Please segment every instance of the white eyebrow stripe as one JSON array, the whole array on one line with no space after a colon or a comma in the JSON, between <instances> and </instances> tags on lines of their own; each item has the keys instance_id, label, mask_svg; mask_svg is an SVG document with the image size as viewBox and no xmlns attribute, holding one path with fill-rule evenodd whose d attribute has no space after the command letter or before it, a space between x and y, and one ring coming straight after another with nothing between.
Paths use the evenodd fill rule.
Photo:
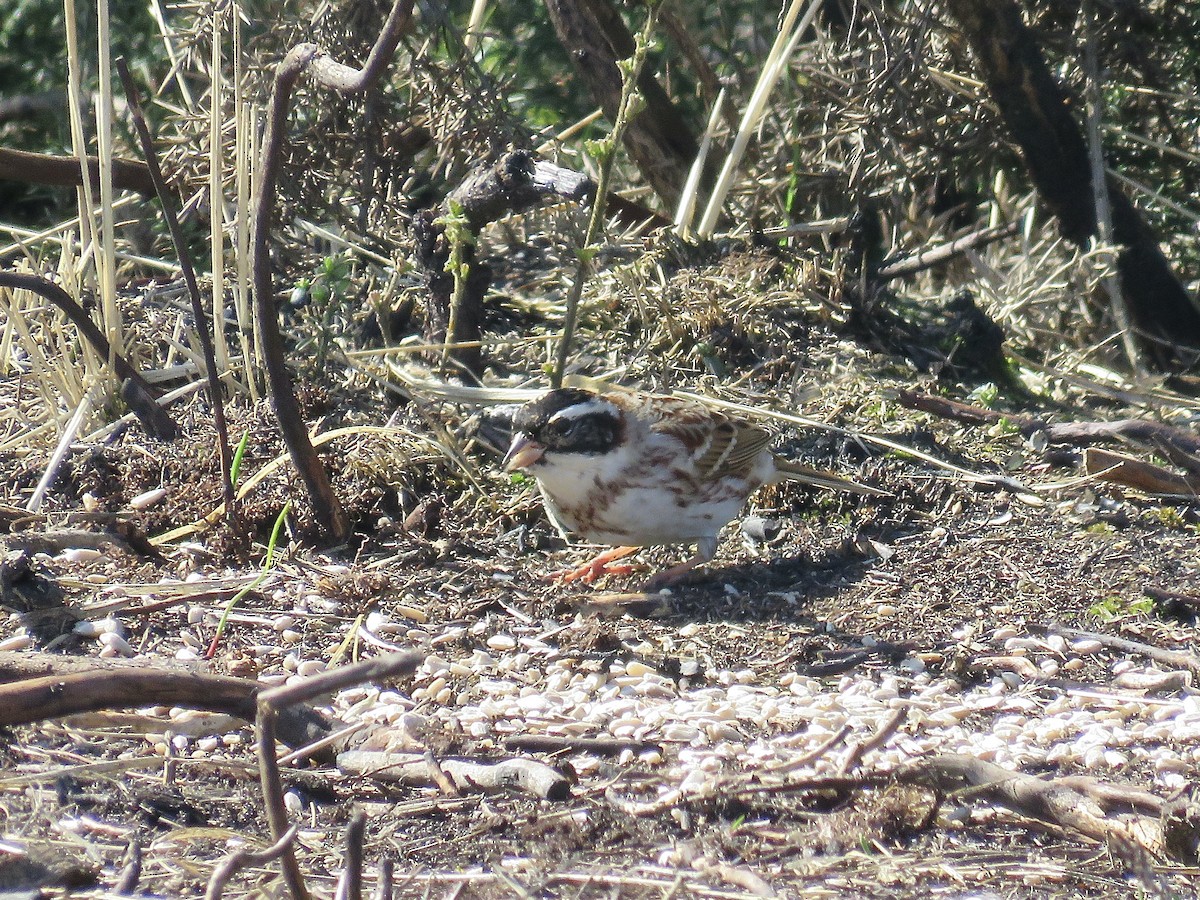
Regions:
<instances>
[{"instance_id":1,"label":"white eyebrow stripe","mask_svg":"<svg viewBox=\"0 0 1200 900\"><path fill-rule=\"evenodd\" d=\"M606 401L596 399L578 403L561 410L549 418L548 422L575 419L601 412L610 412L615 416L617 412L616 408Z\"/></svg>"}]
</instances>

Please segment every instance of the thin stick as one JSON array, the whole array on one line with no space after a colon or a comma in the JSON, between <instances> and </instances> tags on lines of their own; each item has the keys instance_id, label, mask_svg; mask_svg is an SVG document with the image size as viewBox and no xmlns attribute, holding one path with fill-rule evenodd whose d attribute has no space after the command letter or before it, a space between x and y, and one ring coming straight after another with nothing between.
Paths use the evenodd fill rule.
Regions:
<instances>
[{"instance_id":1,"label":"thin stick","mask_svg":"<svg viewBox=\"0 0 1200 900\"><path fill-rule=\"evenodd\" d=\"M612 130L606 142L607 146L600 163L593 203L582 247L577 250L577 264L567 300L562 336L558 348L556 365L551 375L551 386L556 389L561 387L578 319L578 308L587 276L591 269L591 256L602 225L611 175L616 153L629 122L635 113L634 105L639 77L648 51L652 29L661 3L654 2L647 5L647 19L636 41L634 55L622 72L622 90Z\"/></svg>"},{"instance_id":2,"label":"thin stick","mask_svg":"<svg viewBox=\"0 0 1200 900\"><path fill-rule=\"evenodd\" d=\"M299 827L298 825L290 828L266 850L257 852L241 849L234 852L214 870L205 893L205 900L218 900L231 877L243 868L264 865L280 857L294 841Z\"/></svg>"},{"instance_id":3,"label":"thin stick","mask_svg":"<svg viewBox=\"0 0 1200 900\"><path fill-rule=\"evenodd\" d=\"M175 205L164 180L151 134L146 122L139 93L123 56L115 61L129 106L130 113L162 212L178 257L182 274L190 296L196 332L200 341L207 371L208 388L213 408L214 422L218 437L218 448L222 473L226 515L231 525L236 522L236 499L231 477L231 454L221 386L209 322L202 301L193 263L179 223Z\"/></svg>"},{"instance_id":4,"label":"thin stick","mask_svg":"<svg viewBox=\"0 0 1200 900\"><path fill-rule=\"evenodd\" d=\"M384 857L379 864L376 886L372 896L372 900L392 900L393 894L393 874L394 864L391 857Z\"/></svg>"},{"instance_id":5,"label":"thin stick","mask_svg":"<svg viewBox=\"0 0 1200 900\"><path fill-rule=\"evenodd\" d=\"M367 681L414 671L422 658L418 653L397 653L327 672L296 684L288 685L261 692L257 697L257 746L260 780L268 822L273 836L280 839L288 829L287 814L275 745L276 721L280 711L307 698ZM279 855L285 879L294 900L308 900L308 892L294 851L289 844Z\"/></svg>"},{"instance_id":6,"label":"thin stick","mask_svg":"<svg viewBox=\"0 0 1200 900\"><path fill-rule=\"evenodd\" d=\"M86 416L92 411L100 385L97 381L85 393L64 430L42 476L26 506L26 512L37 513L45 497L54 483L62 463L66 459Z\"/></svg>"},{"instance_id":7,"label":"thin stick","mask_svg":"<svg viewBox=\"0 0 1200 900\"><path fill-rule=\"evenodd\" d=\"M362 809L355 809L346 828L346 845L340 894L347 900L362 900L363 841L366 822L366 816Z\"/></svg>"},{"instance_id":8,"label":"thin stick","mask_svg":"<svg viewBox=\"0 0 1200 900\"><path fill-rule=\"evenodd\" d=\"M155 394L143 377L121 354L114 351L107 338L77 302L59 286L37 275L0 271L0 286L32 291L52 303L64 312L81 334L111 366L123 383L122 394L149 433L160 440L171 440L177 435L177 427L166 411L155 402Z\"/></svg>"},{"instance_id":9,"label":"thin stick","mask_svg":"<svg viewBox=\"0 0 1200 900\"><path fill-rule=\"evenodd\" d=\"M1096 45L1097 22L1091 0L1084 0L1082 7L1084 22L1084 65L1086 77L1085 92L1087 107L1086 123L1091 180L1095 209L1097 237L1101 244L1111 247L1113 243L1113 228L1111 207L1101 137L1101 121L1103 110ZM1145 372L1145 365L1135 339L1128 307L1118 276L1110 271L1102 276L1101 282L1108 297L1126 357L1132 369L1139 373Z\"/></svg>"},{"instance_id":10,"label":"thin stick","mask_svg":"<svg viewBox=\"0 0 1200 900\"><path fill-rule=\"evenodd\" d=\"M1017 234L1020 230L1020 222L1011 222L1006 224L982 229L953 240L916 253L881 266L876 274L877 281L889 280L921 271L973 249Z\"/></svg>"},{"instance_id":11,"label":"thin stick","mask_svg":"<svg viewBox=\"0 0 1200 900\"><path fill-rule=\"evenodd\" d=\"M260 693L256 722L258 738L257 745L260 777L265 809L271 833L278 841L284 837L289 828L282 784L275 748L275 724L278 713ZM281 849L280 860L285 880L294 900L308 900L309 895L292 844L288 843Z\"/></svg>"},{"instance_id":12,"label":"thin stick","mask_svg":"<svg viewBox=\"0 0 1200 900\"><path fill-rule=\"evenodd\" d=\"M1141 655L1172 668L1184 668L1200 677L1200 657L1191 653L1156 647L1145 643L1115 636L1057 625L1043 626L1030 623L1028 627L1031 631L1057 635L1072 640L1084 639L1097 641L1109 648L1124 653L1132 653Z\"/></svg>"}]
</instances>

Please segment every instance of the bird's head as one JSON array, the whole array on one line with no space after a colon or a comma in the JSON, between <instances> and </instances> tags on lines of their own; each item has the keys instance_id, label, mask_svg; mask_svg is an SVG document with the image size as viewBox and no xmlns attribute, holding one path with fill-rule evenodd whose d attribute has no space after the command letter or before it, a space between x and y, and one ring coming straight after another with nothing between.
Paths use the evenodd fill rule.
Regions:
<instances>
[{"instance_id":1,"label":"bird's head","mask_svg":"<svg viewBox=\"0 0 1200 900\"><path fill-rule=\"evenodd\" d=\"M597 394L582 389L564 388L550 391L538 399L522 406L514 417L514 436L503 463L505 470L523 469L548 462L561 455L597 456L612 451L620 440L622 429L622 417L618 408Z\"/></svg>"}]
</instances>

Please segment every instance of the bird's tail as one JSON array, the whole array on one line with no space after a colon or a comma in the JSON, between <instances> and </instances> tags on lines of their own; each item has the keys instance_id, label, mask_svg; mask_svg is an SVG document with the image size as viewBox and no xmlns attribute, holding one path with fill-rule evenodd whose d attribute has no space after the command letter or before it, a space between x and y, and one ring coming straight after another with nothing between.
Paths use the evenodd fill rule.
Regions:
<instances>
[{"instance_id":1,"label":"bird's tail","mask_svg":"<svg viewBox=\"0 0 1200 900\"><path fill-rule=\"evenodd\" d=\"M889 491L856 482L829 472L816 469L795 462L776 458L777 481L794 481L822 488L863 495L891 496Z\"/></svg>"}]
</instances>

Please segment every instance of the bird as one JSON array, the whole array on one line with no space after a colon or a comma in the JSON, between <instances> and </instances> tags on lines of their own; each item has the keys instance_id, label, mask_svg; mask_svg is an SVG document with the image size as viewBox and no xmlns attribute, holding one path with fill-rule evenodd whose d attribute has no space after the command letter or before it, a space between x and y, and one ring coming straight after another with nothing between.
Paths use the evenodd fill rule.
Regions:
<instances>
[{"instance_id":1,"label":"bird","mask_svg":"<svg viewBox=\"0 0 1200 900\"><path fill-rule=\"evenodd\" d=\"M518 408L513 418L513 438L501 465L505 471L521 470L536 480L547 516L565 537L613 547L582 565L558 575L564 581L593 581L605 573L628 574L630 567L611 564L645 546L696 545L696 554L652 577L644 589L651 592L676 583L694 569L715 558L720 530L737 516L751 495L762 485L792 480L823 488L880 496L889 492L782 459L771 451L772 432L760 426L691 399L624 389L602 393L571 387L551 390Z\"/></svg>"}]
</instances>

